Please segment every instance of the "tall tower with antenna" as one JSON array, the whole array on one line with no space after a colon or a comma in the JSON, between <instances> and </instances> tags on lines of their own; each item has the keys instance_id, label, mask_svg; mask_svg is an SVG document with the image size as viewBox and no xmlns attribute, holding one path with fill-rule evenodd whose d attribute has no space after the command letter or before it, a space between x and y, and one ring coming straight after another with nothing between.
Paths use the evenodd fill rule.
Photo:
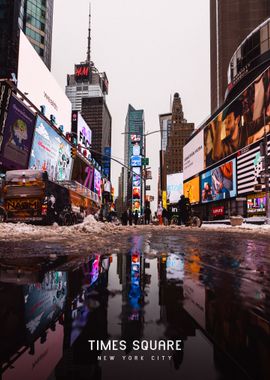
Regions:
<instances>
[{"instance_id":1,"label":"tall tower with antenna","mask_svg":"<svg viewBox=\"0 0 270 380\"><path fill-rule=\"evenodd\" d=\"M74 73L67 76L66 94L72 104L72 108L74 116L79 111L85 121L92 130L92 148L102 154L97 154L93 153L92 156L103 168L106 175L110 178L110 164L104 162L102 155L106 150L106 156L110 155L111 143L111 116L106 101L106 96L108 93L108 80L105 72L99 72L91 59L91 4L89 4L88 29L86 60L74 65Z\"/></svg>"}]
</instances>

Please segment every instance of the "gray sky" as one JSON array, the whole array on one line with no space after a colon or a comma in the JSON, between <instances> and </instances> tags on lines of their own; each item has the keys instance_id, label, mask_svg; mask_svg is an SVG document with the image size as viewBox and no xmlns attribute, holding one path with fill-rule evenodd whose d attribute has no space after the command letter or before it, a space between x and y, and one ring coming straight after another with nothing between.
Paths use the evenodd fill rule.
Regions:
<instances>
[{"instance_id":1,"label":"gray sky","mask_svg":"<svg viewBox=\"0 0 270 380\"><path fill-rule=\"evenodd\" d=\"M124 131L125 119L129 103L137 109L145 109L145 127L147 132L159 129L158 114L170 112L170 97L178 91L182 100L185 119L199 125L210 114L210 63L209 0L169 0L165 1L153 0L91 0L92 16L92 30L91 57L99 71L106 71L109 81L109 94L106 100L112 116L112 155L123 159L124 136L120 133ZM89 0L55 0L52 71L62 88L66 86L66 73L73 74L74 64L86 59L88 19ZM160 133L147 137L147 154L153 174L153 181L148 182L151 186L151 191L146 193L157 196L157 180L159 160ZM112 163L112 180L117 192L120 165Z\"/></svg>"}]
</instances>

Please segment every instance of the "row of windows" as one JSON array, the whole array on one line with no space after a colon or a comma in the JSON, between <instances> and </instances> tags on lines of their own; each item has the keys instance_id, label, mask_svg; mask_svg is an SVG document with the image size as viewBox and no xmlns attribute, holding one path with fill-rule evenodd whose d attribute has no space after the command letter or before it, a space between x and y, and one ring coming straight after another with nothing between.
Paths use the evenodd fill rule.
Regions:
<instances>
[{"instance_id":1,"label":"row of windows","mask_svg":"<svg viewBox=\"0 0 270 380\"><path fill-rule=\"evenodd\" d=\"M270 22L268 22L264 25L243 42L232 57L228 70L228 83L230 83L233 79L246 65L250 63L255 59L270 49Z\"/></svg>"},{"instance_id":2,"label":"row of windows","mask_svg":"<svg viewBox=\"0 0 270 380\"><path fill-rule=\"evenodd\" d=\"M26 28L26 35L30 37L36 41L42 44L44 44L44 37L39 34L36 32L27 27Z\"/></svg>"},{"instance_id":3,"label":"row of windows","mask_svg":"<svg viewBox=\"0 0 270 380\"><path fill-rule=\"evenodd\" d=\"M37 19L40 19L41 21L45 21L46 15L46 11L40 8L36 7L35 7L28 5L27 8L27 14L29 14L33 16Z\"/></svg>"},{"instance_id":4,"label":"row of windows","mask_svg":"<svg viewBox=\"0 0 270 380\"><path fill-rule=\"evenodd\" d=\"M42 22L33 16L29 14L27 14L26 18L26 22L30 23L32 25L38 29L44 32L45 32L45 24L46 23Z\"/></svg>"},{"instance_id":5,"label":"row of windows","mask_svg":"<svg viewBox=\"0 0 270 380\"><path fill-rule=\"evenodd\" d=\"M34 48L41 57L45 56L44 55L44 50L38 46L34 45L33 46Z\"/></svg>"}]
</instances>

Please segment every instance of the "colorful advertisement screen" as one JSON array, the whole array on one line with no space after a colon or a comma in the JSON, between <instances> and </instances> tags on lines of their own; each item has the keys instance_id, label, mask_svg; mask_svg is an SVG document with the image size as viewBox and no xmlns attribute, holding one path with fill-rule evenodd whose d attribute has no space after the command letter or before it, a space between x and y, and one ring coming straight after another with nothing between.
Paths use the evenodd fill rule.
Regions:
<instances>
[{"instance_id":1,"label":"colorful advertisement screen","mask_svg":"<svg viewBox=\"0 0 270 380\"><path fill-rule=\"evenodd\" d=\"M28 167L28 163L33 137L36 116L29 111L15 96L12 96L10 100L8 111L8 115L5 123L5 127L3 133L3 138L1 146L1 163L8 169L25 169Z\"/></svg>"},{"instance_id":2,"label":"colorful advertisement screen","mask_svg":"<svg viewBox=\"0 0 270 380\"><path fill-rule=\"evenodd\" d=\"M72 170L72 174L71 178L81 184L87 188L91 190L93 190L93 186L94 170L91 166L86 164L86 162L79 157L77 156L74 161L73 167Z\"/></svg>"},{"instance_id":3,"label":"colorful advertisement screen","mask_svg":"<svg viewBox=\"0 0 270 380\"><path fill-rule=\"evenodd\" d=\"M200 199L200 189L199 182L200 184L199 177L200 176L198 176L184 183L184 194L186 198L189 198L191 204L199 203Z\"/></svg>"},{"instance_id":4,"label":"colorful advertisement screen","mask_svg":"<svg viewBox=\"0 0 270 380\"><path fill-rule=\"evenodd\" d=\"M71 146L42 118L38 116L37 119L36 126L30 159L29 166L30 169L35 169L47 171L50 180L69 180L71 175Z\"/></svg>"},{"instance_id":5,"label":"colorful advertisement screen","mask_svg":"<svg viewBox=\"0 0 270 380\"><path fill-rule=\"evenodd\" d=\"M265 214L266 206L266 197L265 192L264 194L252 195L247 198L247 211L248 215L261 215Z\"/></svg>"},{"instance_id":6,"label":"colorful advertisement screen","mask_svg":"<svg viewBox=\"0 0 270 380\"><path fill-rule=\"evenodd\" d=\"M262 74L256 78L256 80L213 120L204 128L204 156L205 168L209 167L220 160L249 145L257 141L263 137L265 132L269 134L270 128L269 124L270 120L270 69L268 69Z\"/></svg>"},{"instance_id":7,"label":"colorful advertisement screen","mask_svg":"<svg viewBox=\"0 0 270 380\"><path fill-rule=\"evenodd\" d=\"M223 200L221 199L231 198L236 196L236 160L234 159L207 172L201 175L201 197L202 203L207 203L212 201Z\"/></svg>"},{"instance_id":8,"label":"colorful advertisement screen","mask_svg":"<svg viewBox=\"0 0 270 380\"><path fill-rule=\"evenodd\" d=\"M100 172L96 169L94 169L94 189L95 193L99 195L100 197L101 195L101 176Z\"/></svg>"},{"instance_id":9,"label":"colorful advertisement screen","mask_svg":"<svg viewBox=\"0 0 270 380\"><path fill-rule=\"evenodd\" d=\"M183 193L183 173L177 173L173 174L167 175L167 198L169 201L169 203L176 203L179 201L180 197Z\"/></svg>"}]
</instances>

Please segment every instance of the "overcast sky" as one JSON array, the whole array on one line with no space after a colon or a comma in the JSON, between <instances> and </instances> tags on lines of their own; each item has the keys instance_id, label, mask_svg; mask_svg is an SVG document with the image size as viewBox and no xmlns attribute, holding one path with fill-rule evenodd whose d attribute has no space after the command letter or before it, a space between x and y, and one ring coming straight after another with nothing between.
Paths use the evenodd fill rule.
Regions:
<instances>
[{"instance_id":1,"label":"overcast sky","mask_svg":"<svg viewBox=\"0 0 270 380\"><path fill-rule=\"evenodd\" d=\"M178 91L182 100L185 119L199 125L210 114L210 61L209 0L169 0L165 1L155 0L91 0L92 26L91 58L100 72L105 71L109 81L109 92L107 102L112 118L112 155L123 159L124 136L120 133L124 131L125 119L129 103L137 109L145 109L145 128L147 132L159 129L158 114L170 112L170 97ZM89 0L55 0L53 42L52 72L64 90L66 83L66 74L74 72L74 64L86 60ZM157 197L157 180L159 160L160 133L147 137L147 150L154 178L151 184L151 190L147 193ZM120 165L112 163L112 180L117 192Z\"/></svg>"}]
</instances>

